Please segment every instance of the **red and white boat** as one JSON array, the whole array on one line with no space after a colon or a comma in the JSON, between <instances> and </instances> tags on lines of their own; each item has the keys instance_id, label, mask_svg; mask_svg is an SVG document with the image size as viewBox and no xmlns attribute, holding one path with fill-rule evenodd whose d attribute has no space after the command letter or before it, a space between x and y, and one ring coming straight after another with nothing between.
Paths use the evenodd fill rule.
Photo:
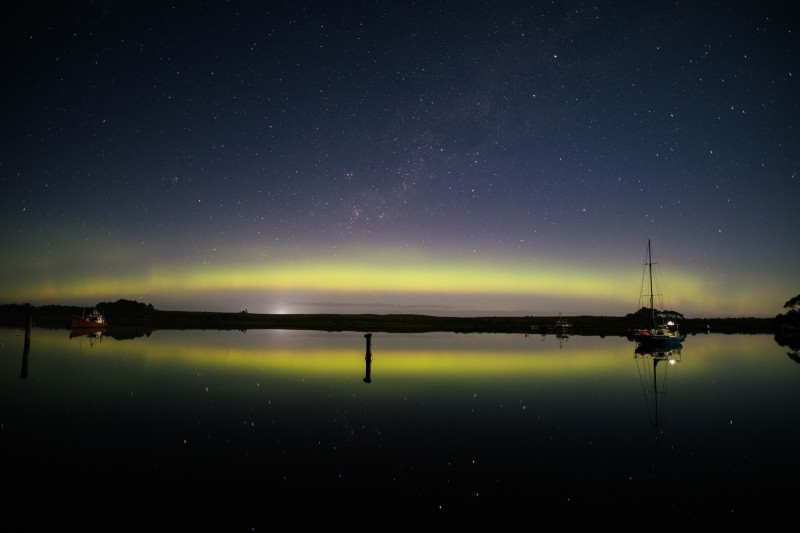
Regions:
<instances>
[{"instance_id":1,"label":"red and white boat","mask_svg":"<svg viewBox=\"0 0 800 533\"><path fill-rule=\"evenodd\" d=\"M74 338L86 336L92 340L97 339L101 339L106 329L105 327L94 327L92 328L82 327L80 328L72 328L70 334L70 339Z\"/></svg>"},{"instance_id":2,"label":"red and white boat","mask_svg":"<svg viewBox=\"0 0 800 533\"><path fill-rule=\"evenodd\" d=\"M91 329L106 328L106 323L104 317L96 308L92 312L84 316L73 315L72 320L72 328L93 328Z\"/></svg>"}]
</instances>

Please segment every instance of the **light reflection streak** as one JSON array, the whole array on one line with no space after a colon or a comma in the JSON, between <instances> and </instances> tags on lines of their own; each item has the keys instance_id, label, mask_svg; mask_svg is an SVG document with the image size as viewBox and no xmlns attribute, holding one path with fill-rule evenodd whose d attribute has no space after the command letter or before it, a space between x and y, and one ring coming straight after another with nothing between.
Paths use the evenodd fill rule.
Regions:
<instances>
[{"instance_id":1,"label":"light reflection streak","mask_svg":"<svg viewBox=\"0 0 800 533\"><path fill-rule=\"evenodd\" d=\"M248 369L277 374L301 374L307 377L316 375L357 374L363 370L365 350L363 334L269 330L259 330L246 333L227 331L156 331L151 336L127 340L106 337L91 344L87 338L68 339L69 331L33 328L31 355L35 360L37 350L56 350L77 357L138 360L147 365L205 367L210 369L238 371ZM372 343L373 365L382 372L395 375L438 376L509 376L523 374L599 374L616 371L621 359L633 358L634 344L622 337L605 338L572 336L564 346L559 346L553 336L540 340L538 335L488 334L375 334ZM691 354L691 369L701 371L710 356L723 352L730 362L739 358L752 358L764 336L755 336L711 334L703 337L714 342L692 343L691 335L684 346L684 351Z\"/></svg>"},{"instance_id":2,"label":"light reflection streak","mask_svg":"<svg viewBox=\"0 0 800 533\"><path fill-rule=\"evenodd\" d=\"M219 370L227 368L238 371L245 368L276 373L298 373L306 376L357 373L364 367L365 346L363 334L311 332L288 335L279 331L224 332L158 331L148 337L120 341L107 337L89 349L80 349L80 357L139 359L148 365L182 365L203 366ZM448 376L503 375L568 372L595 373L607 371L615 366L609 362L619 362L620 355L633 350L632 344L623 337L598 342L596 337L585 339L573 338L575 349L569 352L569 364L565 365L566 353L553 336L541 343L538 336L491 334L391 334L383 338L376 333L372 346L374 365L382 371L396 375ZM61 349L69 332L40 330L35 332L36 344L43 349ZM86 339L67 339L74 352Z\"/></svg>"}]
</instances>

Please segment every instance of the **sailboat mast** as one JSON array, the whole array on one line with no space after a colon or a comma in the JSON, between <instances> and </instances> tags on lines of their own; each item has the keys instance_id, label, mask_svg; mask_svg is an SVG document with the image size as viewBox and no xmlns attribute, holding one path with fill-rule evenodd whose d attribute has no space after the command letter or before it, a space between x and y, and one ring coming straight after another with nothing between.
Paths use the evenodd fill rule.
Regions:
<instances>
[{"instance_id":1,"label":"sailboat mast","mask_svg":"<svg viewBox=\"0 0 800 533\"><path fill-rule=\"evenodd\" d=\"M653 324L655 324L654 299L653 288L652 265L651 246L651 242L648 238L648 265L650 285L650 301L651 319Z\"/></svg>"}]
</instances>

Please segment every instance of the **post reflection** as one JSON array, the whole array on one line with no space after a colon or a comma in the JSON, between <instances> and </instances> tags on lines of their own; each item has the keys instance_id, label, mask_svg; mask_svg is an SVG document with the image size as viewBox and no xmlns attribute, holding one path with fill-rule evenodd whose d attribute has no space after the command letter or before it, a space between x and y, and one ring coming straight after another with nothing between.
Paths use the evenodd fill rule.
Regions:
<instances>
[{"instance_id":1,"label":"post reflection","mask_svg":"<svg viewBox=\"0 0 800 533\"><path fill-rule=\"evenodd\" d=\"M364 383L371 383L371 364L372 360L371 345L371 341L372 333L364 334L366 341L366 350L365 359L366 373L363 379Z\"/></svg>"},{"instance_id":2,"label":"post reflection","mask_svg":"<svg viewBox=\"0 0 800 533\"><path fill-rule=\"evenodd\" d=\"M21 373L21 379L27 379L28 375L29 356L32 324L32 316L30 313L27 318L26 324L24 344L23 353Z\"/></svg>"}]
</instances>

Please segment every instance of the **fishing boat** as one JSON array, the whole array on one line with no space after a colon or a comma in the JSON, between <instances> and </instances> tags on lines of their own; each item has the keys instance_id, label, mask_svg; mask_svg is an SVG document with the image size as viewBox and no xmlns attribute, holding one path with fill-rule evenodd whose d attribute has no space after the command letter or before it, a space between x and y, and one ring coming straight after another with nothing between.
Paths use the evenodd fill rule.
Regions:
<instances>
[{"instance_id":1,"label":"fishing boat","mask_svg":"<svg viewBox=\"0 0 800 533\"><path fill-rule=\"evenodd\" d=\"M654 305L654 278L651 242L648 238L647 256L643 271L642 286L640 293L640 309L644 309L641 300L648 299L646 318L647 323L644 327L635 330L634 339L638 345L653 348L678 346L685 340L685 335L680 333L678 324L675 322L676 316L668 317L665 311L658 312Z\"/></svg>"},{"instance_id":2,"label":"fishing boat","mask_svg":"<svg viewBox=\"0 0 800 533\"><path fill-rule=\"evenodd\" d=\"M73 315L72 320L72 328L75 329L89 328L94 329L106 328L106 321L102 314L96 309L95 309L87 315L81 316Z\"/></svg>"}]
</instances>

